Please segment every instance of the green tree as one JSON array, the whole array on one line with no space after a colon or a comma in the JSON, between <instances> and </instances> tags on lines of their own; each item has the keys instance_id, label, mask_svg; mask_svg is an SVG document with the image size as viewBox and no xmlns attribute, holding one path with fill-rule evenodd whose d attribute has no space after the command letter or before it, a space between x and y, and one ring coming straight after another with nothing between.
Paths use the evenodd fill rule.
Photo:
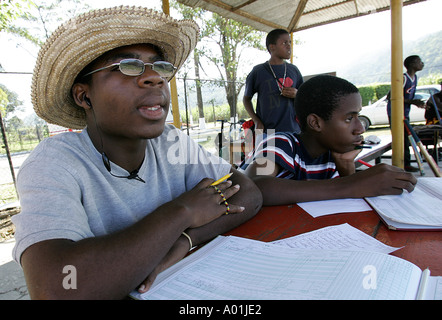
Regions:
<instances>
[{"instance_id":1,"label":"green tree","mask_svg":"<svg viewBox=\"0 0 442 320\"><path fill-rule=\"evenodd\" d=\"M260 50L266 50L262 44L263 33L249 26L237 21L231 19L227 19L215 13L212 13L212 18L206 21L205 27L202 31L200 36L208 38L214 41L220 50L221 55L217 55L210 50L206 49L202 51L203 55L216 66L223 81L222 83L225 89L227 101L230 107L230 116L234 117L236 113L238 95L244 84L238 77L237 70L241 58L242 48L249 47L256 48Z\"/></svg>"},{"instance_id":2,"label":"green tree","mask_svg":"<svg viewBox=\"0 0 442 320\"><path fill-rule=\"evenodd\" d=\"M19 18L21 22L20 24L10 24L6 26L5 31L16 35L22 38L26 39L39 46L41 46L59 24L60 22L65 20L87 10L91 7L80 0L42 0L38 1L24 0L14 2L20 2L24 3L19 7L23 9L13 17Z\"/></svg>"},{"instance_id":3,"label":"green tree","mask_svg":"<svg viewBox=\"0 0 442 320\"><path fill-rule=\"evenodd\" d=\"M0 111L3 118L6 114L6 112L7 106L9 102L7 94L0 86Z\"/></svg>"},{"instance_id":4,"label":"green tree","mask_svg":"<svg viewBox=\"0 0 442 320\"><path fill-rule=\"evenodd\" d=\"M200 119L205 119L204 112L203 99L202 97L200 75L200 66L201 68L200 59L200 54L199 50L195 47L193 54L195 76L196 92L197 96L198 114ZM197 8L192 8L177 2L173 4L174 8L178 10L182 15L184 19L198 20L200 24L204 23L202 17L204 13L204 10Z\"/></svg>"},{"instance_id":5,"label":"green tree","mask_svg":"<svg viewBox=\"0 0 442 320\"><path fill-rule=\"evenodd\" d=\"M19 1L15 0L9 0L0 2L0 31L7 31L13 21L24 13L24 8L29 6L30 2L27 0L23 0Z\"/></svg>"},{"instance_id":6,"label":"green tree","mask_svg":"<svg viewBox=\"0 0 442 320\"><path fill-rule=\"evenodd\" d=\"M16 0L0 1L0 32L7 32L29 41L39 46L48 38L60 21L76 15L88 9L89 5L85 4L80 0L52 0L46 1ZM18 99L17 94L8 90L4 85L0 84L0 90L6 93L8 100L7 105L2 106L6 116L14 111L19 110L19 106L24 103Z\"/></svg>"},{"instance_id":7,"label":"green tree","mask_svg":"<svg viewBox=\"0 0 442 320\"><path fill-rule=\"evenodd\" d=\"M19 100L18 97L17 93L10 91L5 85L1 84L0 85L0 104L3 114L4 118L7 118L7 116L15 111L20 110L23 103L23 101ZM6 99L2 98L3 95L5 95Z\"/></svg>"},{"instance_id":8,"label":"green tree","mask_svg":"<svg viewBox=\"0 0 442 320\"><path fill-rule=\"evenodd\" d=\"M20 27L13 23L16 20L20 18L22 19L26 19L29 17L30 11L34 4L31 0L8 0L0 3L0 31L7 32L18 36L26 39L34 43L38 44L39 40L31 34L27 28Z\"/></svg>"}]
</instances>

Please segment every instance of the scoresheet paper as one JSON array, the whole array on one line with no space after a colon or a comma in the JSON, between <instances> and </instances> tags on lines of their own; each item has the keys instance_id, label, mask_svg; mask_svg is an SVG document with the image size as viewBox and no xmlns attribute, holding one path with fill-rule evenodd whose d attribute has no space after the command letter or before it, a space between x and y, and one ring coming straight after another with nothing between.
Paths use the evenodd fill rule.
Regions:
<instances>
[{"instance_id":1,"label":"scoresheet paper","mask_svg":"<svg viewBox=\"0 0 442 320\"><path fill-rule=\"evenodd\" d=\"M248 239L229 236L217 238L207 245L159 275L151 289L145 294L134 294L135 298L148 300L165 299L190 300L223 299L248 300L275 299L279 300L298 299L415 299L422 271L410 262L386 254L357 251L300 250ZM377 274L374 279L372 271Z\"/></svg>"},{"instance_id":2,"label":"scoresheet paper","mask_svg":"<svg viewBox=\"0 0 442 320\"><path fill-rule=\"evenodd\" d=\"M435 227L439 226L442 227L442 179L438 177L432 177L430 178L419 178L417 183L413 192L409 193L405 191L400 195L396 195L372 197L366 199L380 215L384 216L393 221L405 224Z\"/></svg>"},{"instance_id":3,"label":"scoresheet paper","mask_svg":"<svg viewBox=\"0 0 442 320\"><path fill-rule=\"evenodd\" d=\"M359 230L346 223L334 226L326 227L313 231L288 238L271 242L274 244L286 246L291 248L300 249L341 250L358 250L384 253L388 254L399 249L400 248L388 246Z\"/></svg>"}]
</instances>

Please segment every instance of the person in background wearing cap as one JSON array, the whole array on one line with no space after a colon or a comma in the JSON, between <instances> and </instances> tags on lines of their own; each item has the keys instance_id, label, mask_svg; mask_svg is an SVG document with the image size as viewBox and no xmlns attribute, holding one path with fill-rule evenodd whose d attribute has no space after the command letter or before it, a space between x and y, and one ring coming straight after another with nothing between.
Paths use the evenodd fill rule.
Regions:
<instances>
[{"instance_id":1,"label":"person in background wearing cap","mask_svg":"<svg viewBox=\"0 0 442 320\"><path fill-rule=\"evenodd\" d=\"M170 102L169 81L196 45L199 28L193 21L173 19L165 15L145 8L120 6L84 14L61 25L41 48L34 71L32 97L36 113L46 121L69 128L82 129L81 133L67 132L47 139L37 146L22 166L18 175L18 188L22 211L13 218L16 226L16 245L13 252L15 260L22 265L31 299L98 299L123 298L136 288L141 292L147 291L158 273L183 258L191 248L227 231L251 218L261 207L262 195L252 181L219 158L211 155L179 130L165 124ZM230 172L234 173L229 180L211 188L212 183Z\"/></svg>"}]
</instances>

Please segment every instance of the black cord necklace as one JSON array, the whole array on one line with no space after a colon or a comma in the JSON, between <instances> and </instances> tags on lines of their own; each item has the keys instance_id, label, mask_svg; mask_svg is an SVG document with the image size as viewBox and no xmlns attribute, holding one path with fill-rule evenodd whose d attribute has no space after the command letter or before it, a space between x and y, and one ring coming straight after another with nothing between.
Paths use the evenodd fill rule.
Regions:
<instances>
[{"instance_id":1,"label":"black cord necklace","mask_svg":"<svg viewBox=\"0 0 442 320\"><path fill-rule=\"evenodd\" d=\"M272 74L275 79L276 82L279 90L282 95L282 88L284 88L285 81L286 79L287 65L285 61L284 62L284 73L283 82L281 83L274 72L272 67L271 66L269 61L267 61L268 64L270 68Z\"/></svg>"}]
</instances>

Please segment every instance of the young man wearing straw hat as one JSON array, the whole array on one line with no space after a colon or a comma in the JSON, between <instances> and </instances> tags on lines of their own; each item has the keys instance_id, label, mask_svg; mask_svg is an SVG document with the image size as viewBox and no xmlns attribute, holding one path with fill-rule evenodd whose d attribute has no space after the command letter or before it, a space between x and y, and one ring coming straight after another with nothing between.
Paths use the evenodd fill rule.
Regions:
<instances>
[{"instance_id":1,"label":"young man wearing straw hat","mask_svg":"<svg viewBox=\"0 0 442 320\"><path fill-rule=\"evenodd\" d=\"M194 22L186 20L177 21L165 15L144 8L122 7L92 11L69 21L58 28L40 50L33 76L32 97L36 113L48 122L75 129L83 129L81 133L70 132L46 139L32 153L21 167L18 177L18 187L22 210L14 219L16 233L15 260L22 264L31 298L71 298L94 299L122 298L135 288L142 292L147 291L157 274L186 255L191 247L202 243L240 224L253 216L261 206L262 196L251 180L235 170L226 162L209 154L188 137L165 123L170 101L168 82L196 45L199 29ZM212 182L229 173L234 173L229 180L211 188Z\"/></svg>"}]
</instances>

